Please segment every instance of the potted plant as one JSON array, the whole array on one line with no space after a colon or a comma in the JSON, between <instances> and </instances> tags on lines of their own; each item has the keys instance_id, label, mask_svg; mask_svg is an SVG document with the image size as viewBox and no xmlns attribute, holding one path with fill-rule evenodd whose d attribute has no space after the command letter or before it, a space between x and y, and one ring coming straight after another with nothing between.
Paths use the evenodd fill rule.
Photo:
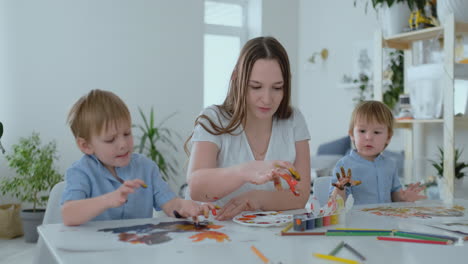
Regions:
<instances>
[{"instance_id":1,"label":"potted plant","mask_svg":"<svg viewBox=\"0 0 468 264\"><path fill-rule=\"evenodd\" d=\"M456 190L454 191L458 193L458 190L462 190L463 186L463 177L465 176L465 172L463 172L464 169L468 167L468 163L466 162L460 162L459 160L463 150L457 149L455 149L454 162L455 167L454 170L455 181L454 186ZM439 152L438 156L438 160L431 160L431 163L433 167L437 170L438 178L439 192L442 187L443 182L443 174L444 170L443 166L444 160L444 152L442 148L438 147Z\"/></svg>"},{"instance_id":2,"label":"potted plant","mask_svg":"<svg viewBox=\"0 0 468 264\"><path fill-rule=\"evenodd\" d=\"M394 35L404 32L406 28L409 28L409 24L408 21L410 17L411 11L415 9L423 10L427 0L372 0L371 2L373 7L376 11L377 15L384 37L388 37ZM355 0L353 5L357 6L356 5L357 0ZM366 5L365 9L367 10L367 6L368 2L366 0Z\"/></svg>"},{"instance_id":3,"label":"potted plant","mask_svg":"<svg viewBox=\"0 0 468 264\"><path fill-rule=\"evenodd\" d=\"M143 125L133 125L133 127L139 128L141 132L141 136L139 138L139 144L134 146L139 153L143 153L157 164L161 172L163 179L168 183L171 179L175 184L176 182L174 178L177 172L176 167L178 164L176 158L171 154L178 151L177 145L173 141L172 136L181 139L180 135L168 128L164 127L164 123L169 119L175 115L175 113L172 114L163 119L158 125L155 125L154 112L153 108L151 108L148 119L147 117L139 107L140 115L143 121ZM165 149L165 152L161 151Z\"/></svg>"},{"instance_id":4,"label":"potted plant","mask_svg":"<svg viewBox=\"0 0 468 264\"><path fill-rule=\"evenodd\" d=\"M31 136L27 138L20 138L19 143L13 146L13 150L11 154L6 154L6 159L10 168L14 169L16 173L14 177L5 178L0 181L0 192L4 195L8 193L19 199L20 201L32 204L32 208L22 210L21 213L26 242L36 242L38 238L36 227L41 224L44 215L45 209L41 209L47 204L48 198L48 194L54 185L61 181L64 177L54 168L54 162L57 158L56 154L57 150L55 141L41 146L41 139L38 133L33 132Z\"/></svg>"}]
</instances>

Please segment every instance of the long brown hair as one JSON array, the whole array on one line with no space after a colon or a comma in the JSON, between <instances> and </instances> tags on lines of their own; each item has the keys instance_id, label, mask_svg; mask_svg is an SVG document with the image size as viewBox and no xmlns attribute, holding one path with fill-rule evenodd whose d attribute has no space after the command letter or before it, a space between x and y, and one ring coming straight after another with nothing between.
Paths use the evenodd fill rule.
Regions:
<instances>
[{"instance_id":1,"label":"long brown hair","mask_svg":"<svg viewBox=\"0 0 468 264\"><path fill-rule=\"evenodd\" d=\"M206 115L199 115L195 121L195 127L199 124L212 135L231 134L242 124L245 124L247 113L246 99L247 95L248 83L252 70L253 66L258 59L265 59L276 60L281 68L284 83L283 88L283 98L274 116L279 119L286 119L291 116L292 110L290 105L291 89L291 76L289 59L286 51L279 41L272 37L258 37L250 40L245 44L241 51L238 59L231 76L228 93L223 103L216 106L223 117L229 119L229 122L225 128L221 123L221 117L218 115L218 125ZM193 135L193 131L184 144L184 148L187 154L189 154L188 145ZM201 120L205 120L210 124L211 128L205 125Z\"/></svg>"}]
</instances>

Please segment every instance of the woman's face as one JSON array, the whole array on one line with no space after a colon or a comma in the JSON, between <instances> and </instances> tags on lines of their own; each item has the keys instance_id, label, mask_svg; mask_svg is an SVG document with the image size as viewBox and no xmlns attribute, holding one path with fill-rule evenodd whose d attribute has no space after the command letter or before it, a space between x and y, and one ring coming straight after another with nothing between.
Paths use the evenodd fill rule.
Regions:
<instances>
[{"instance_id":1,"label":"woman's face","mask_svg":"<svg viewBox=\"0 0 468 264\"><path fill-rule=\"evenodd\" d=\"M284 82L280 66L276 60L270 59L259 59L254 63L250 77L248 81L247 98L247 116L249 120L256 120L271 119L276 112L284 96Z\"/></svg>"}]
</instances>

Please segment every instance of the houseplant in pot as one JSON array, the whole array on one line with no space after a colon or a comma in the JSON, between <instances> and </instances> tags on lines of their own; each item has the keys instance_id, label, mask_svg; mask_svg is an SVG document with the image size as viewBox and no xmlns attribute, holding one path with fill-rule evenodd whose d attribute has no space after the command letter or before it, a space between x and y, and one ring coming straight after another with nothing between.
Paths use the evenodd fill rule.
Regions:
<instances>
[{"instance_id":1,"label":"houseplant in pot","mask_svg":"<svg viewBox=\"0 0 468 264\"><path fill-rule=\"evenodd\" d=\"M42 146L40 138L38 133L33 132L31 136L26 138L20 138L19 143L12 146L13 149L11 153L6 155L6 159L10 168L15 171L14 177L6 177L0 181L0 192L4 195L8 193L22 202L33 205L31 209L25 209L21 211L21 217L23 221L23 225L26 242L36 242L38 238L36 227L41 224L46 209L42 209L46 204L48 200L48 194L54 185L61 181L64 177L54 168L54 161L57 160L56 150L56 143L53 141Z\"/></svg>"},{"instance_id":2,"label":"houseplant in pot","mask_svg":"<svg viewBox=\"0 0 468 264\"><path fill-rule=\"evenodd\" d=\"M139 140L139 144L135 144L135 150L145 155L156 163L160 169L162 178L167 182L171 181L175 184L177 183L175 179L177 172L176 168L178 163L173 154L174 153L178 152L177 144L173 143L174 137L175 137L181 140L181 136L171 129L164 126L165 122L175 115L175 112L165 118L157 124L155 122L155 117L153 108L152 107L147 117L139 107L139 112L144 124L133 125L133 127L139 128L141 134L137 137Z\"/></svg>"},{"instance_id":3,"label":"houseplant in pot","mask_svg":"<svg viewBox=\"0 0 468 264\"><path fill-rule=\"evenodd\" d=\"M408 20L410 16L411 11L416 9L423 10L427 0L371 0L372 6L376 11L377 15L384 37L388 37L394 35L404 32L405 28L409 28ZM356 1L354 3L356 6ZM367 5L366 8L367 11Z\"/></svg>"},{"instance_id":4,"label":"houseplant in pot","mask_svg":"<svg viewBox=\"0 0 468 264\"><path fill-rule=\"evenodd\" d=\"M454 186L454 192L455 196L458 193L463 192L463 178L465 175L464 169L468 167L468 163L459 161L460 158L463 151L459 149L455 149L454 157L454 161L455 165L454 172L455 179ZM439 149L438 160L431 160L432 166L437 170L438 178L437 182L439 187L439 194L443 189L443 184L446 184L443 177L444 170L443 166L444 158L444 151L440 146ZM442 194L441 197L442 199Z\"/></svg>"}]
</instances>

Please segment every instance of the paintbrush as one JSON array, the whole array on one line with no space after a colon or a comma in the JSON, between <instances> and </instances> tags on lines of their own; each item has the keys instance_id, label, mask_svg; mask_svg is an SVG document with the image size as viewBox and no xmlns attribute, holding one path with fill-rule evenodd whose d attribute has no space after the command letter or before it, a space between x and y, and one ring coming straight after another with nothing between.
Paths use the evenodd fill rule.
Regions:
<instances>
[{"instance_id":1,"label":"paintbrush","mask_svg":"<svg viewBox=\"0 0 468 264\"><path fill-rule=\"evenodd\" d=\"M203 225L200 224L197 216L193 216L192 218L195 228L199 228ZM185 218L176 210L174 210L173 213L176 218Z\"/></svg>"},{"instance_id":2,"label":"paintbrush","mask_svg":"<svg viewBox=\"0 0 468 264\"><path fill-rule=\"evenodd\" d=\"M118 176L116 175L114 175L117 180L122 184L124 184L124 180ZM143 183L141 186L141 187L146 188L148 187L147 184Z\"/></svg>"}]
</instances>

